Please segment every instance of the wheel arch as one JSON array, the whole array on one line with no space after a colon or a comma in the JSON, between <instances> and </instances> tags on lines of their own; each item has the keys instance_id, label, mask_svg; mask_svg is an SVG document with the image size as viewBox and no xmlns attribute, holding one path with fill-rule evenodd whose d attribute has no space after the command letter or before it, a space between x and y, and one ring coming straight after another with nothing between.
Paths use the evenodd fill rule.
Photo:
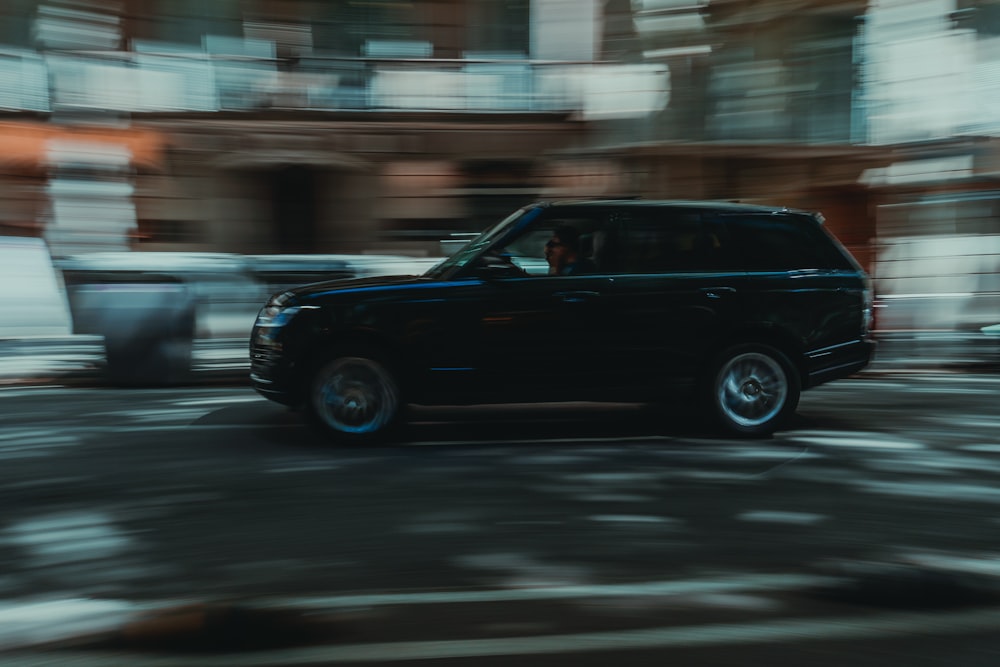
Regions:
<instances>
[{"instance_id":1,"label":"wheel arch","mask_svg":"<svg viewBox=\"0 0 1000 667\"><path fill-rule=\"evenodd\" d=\"M740 437L753 437L768 436L788 420L797 408L803 386L803 367L796 359L802 356L793 352L799 348L786 337L770 335L768 330L744 330L741 334L723 338L705 366L698 383L698 394L703 402L700 406L708 420L729 435ZM772 371L775 365L783 367L782 376Z\"/></svg>"},{"instance_id":2,"label":"wheel arch","mask_svg":"<svg viewBox=\"0 0 1000 667\"><path fill-rule=\"evenodd\" d=\"M381 443L393 438L405 420L406 392L405 373L401 371L402 357L387 338L359 330L349 335L340 335L319 340L300 370L304 407L308 422L321 433L343 444L360 444ZM344 368L348 368L347 377L354 377L345 384L327 384L331 367ZM334 394L346 400L328 400L327 388L339 387ZM364 369L361 375L355 375L352 369Z\"/></svg>"},{"instance_id":3,"label":"wheel arch","mask_svg":"<svg viewBox=\"0 0 1000 667\"><path fill-rule=\"evenodd\" d=\"M707 348L701 366L699 375L703 378L713 367L718 356L724 351L734 346L748 343L768 345L783 353L793 366L800 382L800 386L805 387L808 375L803 356L803 346L793 333L777 327L762 324L730 330L713 340Z\"/></svg>"},{"instance_id":4,"label":"wheel arch","mask_svg":"<svg viewBox=\"0 0 1000 667\"><path fill-rule=\"evenodd\" d=\"M406 364L406 358L401 345L383 332L369 329L352 329L347 331L325 332L319 336L311 347L309 363L312 368L309 373L314 373L320 364L338 354L348 350L366 351L376 356L392 368L398 375L401 382L407 381L410 374Z\"/></svg>"}]
</instances>

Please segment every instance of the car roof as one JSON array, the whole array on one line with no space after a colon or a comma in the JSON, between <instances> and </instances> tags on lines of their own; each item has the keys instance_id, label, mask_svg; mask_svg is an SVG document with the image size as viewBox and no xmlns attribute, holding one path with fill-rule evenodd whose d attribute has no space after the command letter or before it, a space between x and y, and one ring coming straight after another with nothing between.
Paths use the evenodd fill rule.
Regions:
<instances>
[{"instance_id":1,"label":"car roof","mask_svg":"<svg viewBox=\"0 0 1000 667\"><path fill-rule=\"evenodd\" d=\"M547 202L540 202L539 205L551 207L596 208L620 208L624 207L647 208L665 208L688 209L734 213L761 213L765 214L788 213L800 213L810 214L807 211L780 206L771 206L739 202L728 200L656 200L634 199L584 199L582 200L563 200Z\"/></svg>"}]
</instances>

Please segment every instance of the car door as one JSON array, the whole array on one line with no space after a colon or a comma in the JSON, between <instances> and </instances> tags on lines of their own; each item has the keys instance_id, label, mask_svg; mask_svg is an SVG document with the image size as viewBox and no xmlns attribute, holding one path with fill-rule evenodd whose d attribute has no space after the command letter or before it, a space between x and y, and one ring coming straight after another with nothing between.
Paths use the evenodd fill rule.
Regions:
<instances>
[{"instance_id":1,"label":"car door","mask_svg":"<svg viewBox=\"0 0 1000 667\"><path fill-rule=\"evenodd\" d=\"M593 227L593 218L565 208L541 214L512 238L503 239L502 247L490 248L465 277L475 282L476 299L464 314L462 329L469 332L476 348L476 375L480 391L507 400L558 400L591 395L600 385L606 359L603 352L613 327L607 311L611 281L607 274L549 276L543 250L555 226L571 224L589 232ZM521 270L503 270L505 260Z\"/></svg>"},{"instance_id":2,"label":"car door","mask_svg":"<svg viewBox=\"0 0 1000 667\"><path fill-rule=\"evenodd\" d=\"M624 389L647 393L680 388L690 388L700 372L714 340L739 317L743 272L726 270L719 258L724 249L720 235L705 225L696 210L649 207L620 216L616 232L619 270L613 277L613 286L608 303L609 316L616 320L615 338L609 346L614 382Z\"/></svg>"},{"instance_id":3,"label":"car door","mask_svg":"<svg viewBox=\"0 0 1000 667\"><path fill-rule=\"evenodd\" d=\"M510 395L513 400L568 399L590 395L600 386L610 325L607 309L611 281L607 276L597 275L547 276L488 280L484 285L478 325L482 348L481 352L482 376L488 387L495 387Z\"/></svg>"}]
</instances>

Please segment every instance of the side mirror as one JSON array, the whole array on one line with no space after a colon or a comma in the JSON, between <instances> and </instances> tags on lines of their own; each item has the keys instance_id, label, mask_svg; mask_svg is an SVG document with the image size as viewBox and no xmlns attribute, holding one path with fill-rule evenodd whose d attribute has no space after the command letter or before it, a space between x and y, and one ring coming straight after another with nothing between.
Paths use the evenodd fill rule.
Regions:
<instances>
[{"instance_id":1,"label":"side mirror","mask_svg":"<svg viewBox=\"0 0 1000 667\"><path fill-rule=\"evenodd\" d=\"M475 274L485 279L497 279L523 277L526 275L524 271L511 261L509 257L494 255L485 255L478 260Z\"/></svg>"}]
</instances>

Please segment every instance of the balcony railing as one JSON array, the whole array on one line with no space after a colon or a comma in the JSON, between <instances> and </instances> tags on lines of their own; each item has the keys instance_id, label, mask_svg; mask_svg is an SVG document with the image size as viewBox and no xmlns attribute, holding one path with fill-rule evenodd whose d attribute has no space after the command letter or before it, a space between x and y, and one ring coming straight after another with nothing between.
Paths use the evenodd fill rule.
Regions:
<instances>
[{"instance_id":1,"label":"balcony railing","mask_svg":"<svg viewBox=\"0 0 1000 667\"><path fill-rule=\"evenodd\" d=\"M280 109L327 111L524 112L576 113L586 118L637 118L665 108L669 93L669 73L665 65L547 62L511 58L469 59L303 57L290 61L259 53L228 54L145 44L130 52L100 51L54 52L0 51L0 110L44 112L84 109L137 113L245 111Z\"/></svg>"}]
</instances>

